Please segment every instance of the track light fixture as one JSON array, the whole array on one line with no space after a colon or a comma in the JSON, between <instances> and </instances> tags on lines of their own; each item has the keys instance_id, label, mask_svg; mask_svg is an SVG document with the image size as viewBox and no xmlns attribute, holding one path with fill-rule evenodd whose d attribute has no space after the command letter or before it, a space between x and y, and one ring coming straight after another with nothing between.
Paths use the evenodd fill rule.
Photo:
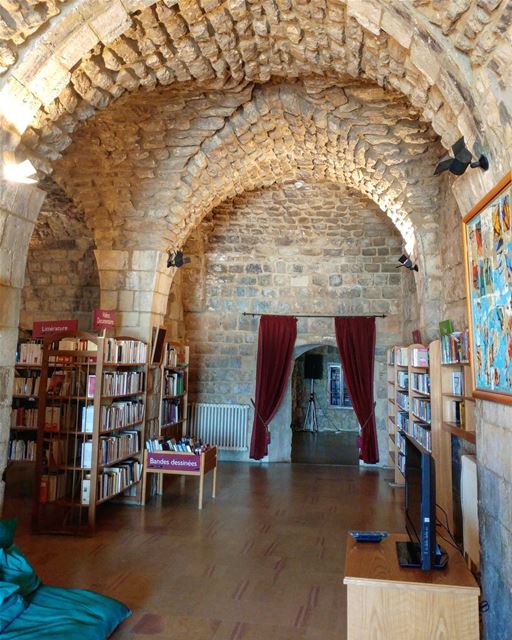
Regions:
<instances>
[{"instance_id":1,"label":"track light fixture","mask_svg":"<svg viewBox=\"0 0 512 640\"><path fill-rule=\"evenodd\" d=\"M404 267L411 270L416 271L418 271L418 266L412 262L410 258L403 254L398 260L399 264L396 268Z\"/></svg>"},{"instance_id":2,"label":"track light fixture","mask_svg":"<svg viewBox=\"0 0 512 640\"><path fill-rule=\"evenodd\" d=\"M470 165L471 168L480 168L485 171L489 168L489 163L487 157L483 155L480 155L479 159L473 162L472 161L472 155L465 145L464 137L461 137L452 147L454 157L449 157L440 161L436 167L434 175L439 175L447 170L456 175L462 175Z\"/></svg>"},{"instance_id":3,"label":"track light fixture","mask_svg":"<svg viewBox=\"0 0 512 640\"><path fill-rule=\"evenodd\" d=\"M185 264L191 263L191 258L185 257L182 251L169 251L168 253L167 268L171 268L174 267L179 268Z\"/></svg>"}]
</instances>

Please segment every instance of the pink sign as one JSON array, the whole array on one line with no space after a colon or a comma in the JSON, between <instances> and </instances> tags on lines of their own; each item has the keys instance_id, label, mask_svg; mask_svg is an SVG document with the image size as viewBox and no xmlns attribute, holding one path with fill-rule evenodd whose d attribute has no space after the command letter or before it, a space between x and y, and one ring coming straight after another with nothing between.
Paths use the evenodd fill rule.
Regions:
<instances>
[{"instance_id":1,"label":"pink sign","mask_svg":"<svg viewBox=\"0 0 512 640\"><path fill-rule=\"evenodd\" d=\"M115 311L109 310L95 309L93 315L93 328L96 330L101 330L109 328L113 328L115 324Z\"/></svg>"},{"instance_id":2,"label":"pink sign","mask_svg":"<svg viewBox=\"0 0 512 640\"><path fill-rule=\"evenodd\" d=\"M185 456L171 452L156 452L152 453L148 453L148 468L159 469L171 471L189 471L200 472L200 455L189 455Z\"/></svg>"},{"instance_id":3,"label":"pink sign","mask_svg":"<svg viewBox=\"0 0 512 640\"><path fill-rule=\"evenodd\" d=\"M49 335L61 333L72 333L78 330L78 320L58 320L52 321L34 321L33 323L32 338L43 338Z\"/></svg>"}]
</instances>

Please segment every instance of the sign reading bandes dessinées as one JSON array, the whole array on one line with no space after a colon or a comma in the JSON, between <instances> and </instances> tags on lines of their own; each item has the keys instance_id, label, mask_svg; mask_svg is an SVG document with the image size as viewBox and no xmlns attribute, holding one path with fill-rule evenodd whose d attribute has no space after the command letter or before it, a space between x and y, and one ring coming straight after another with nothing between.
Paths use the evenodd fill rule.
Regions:
<instances>
[{"instance_id":1,"label":"sign reading bandes dessin\u00e9es","mask_svg":"<svg viewBox=\"0 0 512 640\"><path fill-rule=\"evenodd\" d=\"M34 321L33 323L32 338L43 338L49 335L61 333L70 333L78 331L78 320L49 320L47 321Z\"/></svg>"},{"instance_id":2,"label":"sign reading bandes dessin\u00e9es","mask_svg":"<svg viewBox=\"0 0 512 640\"><path fill-rule=\"evenodd\" d=\"M100 330L109 328L113 328L115 324L115 311L109 310L95 309L93 315L93 328L96 330Z\"/></svg>"},{"instance_id":3,"label":"sign reading bandes dessin\u00e9es","mask_svg":"<svg viewBox=\"0 0 512 640\"><path fill-rule=\"evenodd\" d=\"M148 453L148 468L159 469L171 471L200 471L200 455L189 455L185 456L169 452L158 452L154 453Z\"/></svg>"}]
</instances>

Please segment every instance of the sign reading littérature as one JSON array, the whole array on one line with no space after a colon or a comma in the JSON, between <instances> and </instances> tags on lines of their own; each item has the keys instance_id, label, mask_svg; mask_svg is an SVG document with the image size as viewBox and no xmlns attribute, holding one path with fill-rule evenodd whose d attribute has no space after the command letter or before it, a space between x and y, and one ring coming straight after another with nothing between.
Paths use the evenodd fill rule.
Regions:
<instances>
[{"instance_id":1,"label":"sign reading litt\u00e9rature","mask_svg":"<svg viewBox=\"0 0 512 640\"><path fill-rule=\"evenodd\" d=\"M101 330L111 328L113 328L115 324L115 311L110 310L96 309L93 315L93 328L96 330Z\"/></svg>"},{"instance_id":2,"label":"sign reading litt\u00e9rature","mask_svg":"<svg viewBox=\"0 0 512 640\"><path fill-rule=\"evenodd\" d=\"M62 333L72 333L78 330L78 320L50 320L46 321L34 321L33 323L32 338L43 338L47 336Z\"/></svg>"}]
</instances>

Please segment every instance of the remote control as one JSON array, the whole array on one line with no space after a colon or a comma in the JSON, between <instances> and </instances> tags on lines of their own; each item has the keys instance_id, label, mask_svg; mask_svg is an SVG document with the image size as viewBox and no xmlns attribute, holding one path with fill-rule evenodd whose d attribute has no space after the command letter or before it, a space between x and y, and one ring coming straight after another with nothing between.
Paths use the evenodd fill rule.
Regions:
<instances>
[{"instance_id":1,"label":"remote control","mask_svg":"<svg viewBox=\"0 0 512 640\"><path fill-rule=\"evenodd\" d=\"M381 542L382 539L388 536L388 533L383 531L351 531L350 534L354 537L357 542Z\"/></svg>"}]
</instances>

